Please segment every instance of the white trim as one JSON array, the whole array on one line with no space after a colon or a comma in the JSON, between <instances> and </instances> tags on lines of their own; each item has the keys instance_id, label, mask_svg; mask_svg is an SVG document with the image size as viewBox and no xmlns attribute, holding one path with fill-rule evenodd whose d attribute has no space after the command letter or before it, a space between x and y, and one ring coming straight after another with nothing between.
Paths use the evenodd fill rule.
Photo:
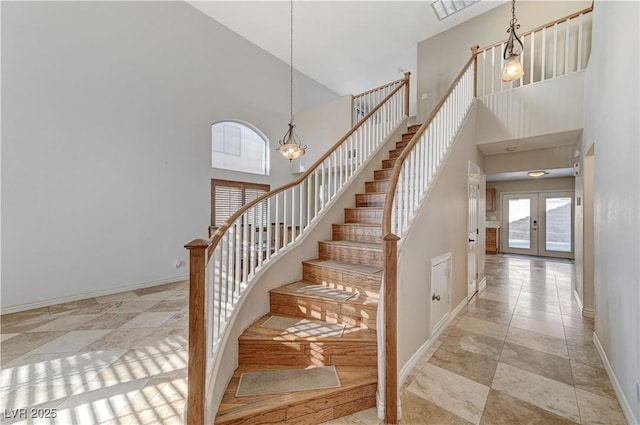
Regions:
<instances>
[{"instance_id":1,"label":"white trim","mask_svg":"<svg viewBox=\"0 0 640 425\"><path fill-rule=\"evenodd\" d=\"M574 290L574 299L576 302L581 312L584 313L584 309L582 301L577 291L578 290Z\"/></svg>"},{"instance_id":2,"label":"white trim","mask_svg":"<svg viewBox=\"0 0 640 425\"><path fill-rule=\"evenodd\" d=\"M487 280L485 275L480 281L478 289L478 293L479 292L485 289L487 285Z\"/></svg>"},{"instance_id":3,"label":"white trim","mask_svg":"<svg viewBox=\"0 0 640 425\"><path fill-rule=\"evenodd\" d=\"M41 301L2 308L2 314L6 314L18 312L55 305L70 302L103 296L151 287L166 284L189 280L189 276L182 276L180 277L176 277L146 282L99 291L89 292L64 297L48 299Z\"/></svg>"},{"instance_id":4,"label":"white trim","mask_svg":"<svg viewBox=\"0 0 640 425\"><path fill-rule=\"evenodd\" d=\"M639 424L640 422L635 417L631 407L624 393L602 346L596 333L594 331L593 336L593 341L605 367L607 373L614 389L619 402L622 408L624 414L629 424Z\"/></svg>"},{"instance_id":5,"label":"white trim","mask_svg":"<svg viewBox=\"0 0 640 425\"><path fill-rule=\"evenodd\" d=\"M467 304L467 298L465 297L451 313L445 325L441 326L436 333L421 346L404 365L400 372L399 379L399 387L401 387L409 375L419 362L420 360L432 346L451 322Z\"/></svg>"},{"instance_id":6,"label":"white trim","mask_svg":"<svg viewBox=\"0 0 640 425\"><path fill-rule=\"evenodd\" d=\"M578 290L574 290L574 299L578 306L581 312L583 317L594 319L595 317L595 310L591 309L588 309L584 308L582 301L577 291Z\"/></svg>"}]
</instances>

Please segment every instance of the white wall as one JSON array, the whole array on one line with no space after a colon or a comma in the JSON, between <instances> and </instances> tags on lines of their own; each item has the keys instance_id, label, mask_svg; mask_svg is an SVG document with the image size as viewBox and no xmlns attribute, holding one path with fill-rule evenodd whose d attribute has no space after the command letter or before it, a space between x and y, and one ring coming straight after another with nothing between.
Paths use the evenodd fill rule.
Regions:
<instances>
[{"instance_id":1,"label":"white wall","mask_svg":"<svg viewBox=\"0 0 640 425\"><path fill-rule=\"evenodd\" d=\"M184 244L196 237L206 237L210 213L210 181L212 177L270 183L273 188L293 178L287 163L280 155L271 154L271 177L210 169L211 123L226 119L250 122L267 135L274 150L289 120L289 67L184 2L2 2L2 229L2 307L31 306L56 299L180 279L188 274L186 268L175 270L175 260L188 260ZM296 108L306 110L338 97L333 92L297 72L295 76Z\"/></svg>"},{"instance_id":2,"label":"white wall","mask_svg":"<svg viewBox=\"0 0 640 425\"><path fill-rule=\"evenodd\" d=\"M486 155L484 165L484 172L487 174L494 174L544 169L573 168L575 146L571 145L562 145L556 147L517 152L492 155Z\"/></svg>"},{"instance_id":3,"label":"white wall","mask_svg":"<svg viewBox=\"0 0 640 425\"><path fill-rule=\"evenodd\" d=\"M448 252L452 252L451 301L453 309L467 297L467 259L468 159L483 168L483 157L476 147L474 139L475 105L459 132L450 154L418 212L408 233L401 241L398 260L398 364L400 370L431 336L430 310L431 296L431 280L430 260ZM484 264L484 252L480 251L480 263ZM483 235L484 225L480 231ZM480 247L485 244L481 240Z\"/></svg>"},{"instance_id":4,"label":"white wall","mask_svg":"<svg viewBox=\"0 0 640 425\"><path fill-rule=\"evenodd\" d=\"M347 95L309 110L296 114L295 119L297 133L300 137L303 144L307 144L309 147L306 154L294 162L294 167L297 166L296 171L305 171L313 165L318 159L341 139L352 127L352 95Z\"/></svg>"},{"instance_id":5,"label":"white wall","mask_svg":"<svg viewBox=\"0 0 640 425\"><path fill-rule=\"evenodd\" d=\"M535 138L541 136L575 131L583 128L584 72L576 72L571 74L483 97L479 99L478 118L476 125L476 142L480 145L519 139ZM575 145L575 140L569 143ZM526 143L520 148L526 148Z\"/></svg>"},{"instance_id":6,"label":"white wall","mask_svg":"<svg viewBox=\"0 0 640 425\"><path fill-rule=\"evenodd\" d=\"M638 49L640 4L636 2L610 1L597 1L594 7L592 57L585 77L585 126L583 136L583 147L595 146L594 214L595 250L595 332L618 385L620 401L630 423L640 423L640 403L638 399L636 383L640 381L640 238L640 132L638 124L640 87L637 71L640 65L637 53Z\"/></svg>"},{"instance_id":7,"label":"white wall","mask_svg":"<svg viewBox=\"0 0 640 425\"><path fill-rule=\"evenodd\" d=\"M484 47L508 38L506 32L511 16L511 4L507 3L486 13L423 41L418 44L417 107L418 122L424 121L460 71L471 55L470 49L473 44ZM525 1L519 0L516 4L516 16L521 27L522 33L585 8L592 3L588 0L564 1ZM420 99L423 93L428 93L428 98L424 100Z\"/></svg>"}]
</instances>

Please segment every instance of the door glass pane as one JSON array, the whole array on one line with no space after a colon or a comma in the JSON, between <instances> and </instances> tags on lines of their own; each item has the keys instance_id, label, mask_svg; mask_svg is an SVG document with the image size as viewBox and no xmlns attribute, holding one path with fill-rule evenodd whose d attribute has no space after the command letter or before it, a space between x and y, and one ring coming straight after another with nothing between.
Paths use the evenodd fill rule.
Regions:
<instances>
[{"instance_id":1,"label":"door glass pane","mask_svg":"<svg viewBox=\"0 0 640 425\"><path fill-rule=\"evenodd\" d=\"M550 251L571 252L572 229L571 216L571 209L572 199L567 197L562 198L547 198L545 207L546 215L546 250Z\"/></svg>"},{"instance_id":2,"label":"door glass pane","mask_svg":"<svg viewBox=\"0 0 640 425\"><path fill-rule=\"evenodd\" d=\"M531 221L530 217L531 205L530 206L531 201L528 199L509 199L508 209L509 215L509 225L508 244L509 248L531 249L531 236L530 225Z\"/></svg>"}]
</instances>

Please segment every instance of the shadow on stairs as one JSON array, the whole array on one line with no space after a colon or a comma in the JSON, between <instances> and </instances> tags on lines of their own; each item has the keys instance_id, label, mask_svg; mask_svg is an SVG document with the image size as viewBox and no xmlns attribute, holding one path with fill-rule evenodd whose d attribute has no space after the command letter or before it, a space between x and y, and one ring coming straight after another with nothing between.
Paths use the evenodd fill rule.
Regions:
<instances>
[{"instance_id":1,"label":"shadow on stairs","mask_svg":"<svg viewBox=\"0 0 640 425\"><path fill-rule=\"evenodd\" d=\"M270 291L270 312L251 325L239 338L239 364L223 396L216 419L216 424L317 424L375 406L377 381L376 314L383 268L382 245L382 216L386 191L395 161L420 126L411 126L389 153L389 159L383 160L381 169L374 171L373 180L365 182L365 193L356 194L355 208L345 208L344 223L333 224L332 241L318 241L319 258L303 262L303 280L285 285ZM243 396L236 396L242 373L311 368L320 366L335 366L340 383L340 387ZM265 322L276 315L275 320L287 322L286 318L299 318L298 323L284 329L269 327ZM343 325L341 334L335 331L335 324Z\"/></svg>"}]
</instances>

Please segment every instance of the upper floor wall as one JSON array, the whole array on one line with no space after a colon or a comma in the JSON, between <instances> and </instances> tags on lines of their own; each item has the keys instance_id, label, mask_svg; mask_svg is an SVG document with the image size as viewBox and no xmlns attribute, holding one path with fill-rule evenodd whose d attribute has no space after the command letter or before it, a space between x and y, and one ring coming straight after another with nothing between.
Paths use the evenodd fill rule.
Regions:
<instances>
[{"instance_id":1,"label":"upper floor wall","mask_svg":"<svg viewBox=\"0 0 640 425\"><path fill-rule=\"evenodd\" d=\"M464 64L470 57L470 46L475 45L486 46L499 42L507 37L506 31L511 17L511 4L505 4L486 13L444 32L418 43L418 70L416 82L418 103L417 108L417 118L419 122L424 121L438 102ZM521 27L519 34L523 33L563 17L584 9L591 5L591 1L518 1L516 5L516 16ZM426 99L422 98L426 92Z\"/></svg>"},{"instance_id":2,"label":"upper floor wall","mask_svg":"<svg viewBox=\"0 0 640 425\"><path fill-rule=\"evenodd\" d=\"M486 154L504 153L506 148L517 147L519 151L544 148L562 145L575 145L580 139L580 132L583 127L584 89L584 70L570 74L487 96L478 99L478 118L476 122L476 142L480 150Z\"/></svg>"}]
</instances>

